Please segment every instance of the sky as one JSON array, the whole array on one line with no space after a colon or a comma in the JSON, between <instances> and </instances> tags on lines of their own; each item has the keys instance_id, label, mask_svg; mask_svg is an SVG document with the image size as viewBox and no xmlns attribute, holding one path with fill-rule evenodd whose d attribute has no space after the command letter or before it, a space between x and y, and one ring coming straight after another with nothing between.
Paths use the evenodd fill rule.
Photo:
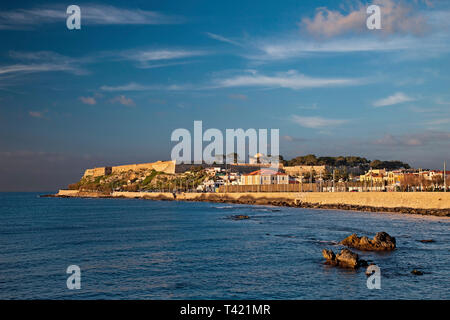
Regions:
<instances>
[{"instance_id":1,"label":"sky","mask_svg":"<svg viewBox=\"0 0 450 320\"><path fill-rule=\"evenodd\" d=\"M280 129L280 153L286 158L313 153L319 156L356 155L370 159L399 160L418 168L440 169L445 159L450 164L450 1L422 0L325 1L321 0L289 1L115 1L101 2L93 0L72 2L81 8L81 30L69 30L66 25L67 5L56 2L22 1L0 2L0 191L54 191L78 180L88 167L168 160L175 143L170 140L172 132L179 127L193 131L193 120L202 120L204 128ZM366 9L371 3L381 7L381 30L368 30Z\"/></svg>"}]
</instances>

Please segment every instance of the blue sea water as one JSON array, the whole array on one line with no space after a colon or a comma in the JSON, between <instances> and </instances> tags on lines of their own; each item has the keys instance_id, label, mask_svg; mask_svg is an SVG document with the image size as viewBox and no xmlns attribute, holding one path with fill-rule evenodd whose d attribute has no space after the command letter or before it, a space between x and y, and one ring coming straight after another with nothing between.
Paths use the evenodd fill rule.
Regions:
<instances>
[{"instance_id":1,"label":"blue sea water","mask_svg":"<svg viewBox=\"0 0 450 320\"><path fill-rule=\"evenodd\" d=\"M450 219L445 218L342 211L186 202L173 202L127 199L83 199L39 198L37 193L0 193L0 299L450 299ZM321 252L324 247L339 251L338 241L353 233L373 237L377 231L385 231L396 237L398 249L389 253L358 252L364 259L372 261L381 268L381 289L368 290L364 269L354 271L325 266ZM66 268L74 264L81 268L81 290L68 290ZM248 215L251 219L235 221L228 217L238 214ZM409 273L414 269L424 270L424 275L416 276ZM435 243L420 243L420 239L435 239Z\"/></svg>"}]
</instances>

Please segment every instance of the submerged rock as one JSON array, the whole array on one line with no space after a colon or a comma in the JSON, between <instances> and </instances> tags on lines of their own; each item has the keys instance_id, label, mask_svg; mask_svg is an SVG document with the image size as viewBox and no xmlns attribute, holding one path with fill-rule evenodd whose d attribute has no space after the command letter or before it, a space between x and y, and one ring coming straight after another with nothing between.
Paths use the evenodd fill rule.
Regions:
<instances>
[{"instance_id":1,"label":"submerged rock","mask_svg":"<svg viewBox=\"0 0 450 320\"><path fill-rule=\"evenodd\" d=\"M326 263L331 265L338 266L346 268L351 268L355 269L367 265L366 261L358 258L360 257L355 253L348 249L343 249L336 256L332 250L323 249L322 253L323 257L327 260Z\"/></svg>"},{"instance_id":2,"label":"submerged rock","mask_svg":"<svg viewBox=\"0 0 450 320\"><path fill-rule=\"evenodd\" d=\"M246 215L235 215L230 217L232 218L230 219L237 220L241 220L250 219L250 217Z\"/></svg>"},{"instance_id":3,"label":"submerged rock","mask_svg":"<svg viewBox=\"0 0 450 320\"><path fill-rule=\"evenodd\" d=\"M411 274L416 275L423 275L423 272L419 270L415 269L411 271Z\"/></svg>"},{"instance_id":4,"label":"submerged rock","mask_svg":"<svg viewBox=\"0 0 450 320\"><path fill-rule=\"evenodd\" d=\"M357 249L361 250L372 251L388 251L396 249L396 242L395 237L391 237L390 235L385 232L378 232L373 239L369 239L369 238L365 236L359 237L355 234L353 234L341 241L340 244Z\"/></svg>"},{"instance_id":5,"label":"submerged rock","mask_svg":"<svg viewBox=\"0 0 450 320\"><path fill-rule=\"evenodd\" d=\"M436 241L432 239L425 239L423 240L419 240L420 242L425 243L432 243Z\"/></svg>"}]
</instances>

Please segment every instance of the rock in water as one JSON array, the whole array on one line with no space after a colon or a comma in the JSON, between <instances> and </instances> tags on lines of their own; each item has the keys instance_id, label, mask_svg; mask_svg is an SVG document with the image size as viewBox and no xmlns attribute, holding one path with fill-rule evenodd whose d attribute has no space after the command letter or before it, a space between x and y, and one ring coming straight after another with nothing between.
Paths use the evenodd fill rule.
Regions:
<instances>
[{"instance_id":1,"label":"rock in water","mask_svg":"<svg viewBox=\"0 0 450 320\"><path fill-rule=\"evenodd\" d=\"M340 251L342 252L341 253L336 255L336 259L339 263L340 266L355 268L359 267L359 256L355 253L353 252L348 249L344 249Z\"/></svg>"},{"instance_id":2,"label":"rock in water","mask_svg":"<svg viewBox=\"0 0 450 320\"><path fill-rule=\"evenodd\" d=\"M411 271L411 274L416 275L423 275L423 272L419 270L415 269Z\"/></svg>"},{"instance_id":3,"label":"rock in water","mask_svg":"<svg viewBox=\"0 0 450 320\"><path fill-rule=\"evenodd\" d=\"M358 254L353 252L348 249L342 249L340 253L336 255L334 253L332 250L323 249L322 253L324 257L327 261L327 264L338 266L346 268L351 268L355 269L368 264L365 260L360 260Z\"/></svg>"},{"instance_id":4,"label":"rock in water","mask_svg":"<svg viewBox=\"0 0 450 320\"><path fill-rule=\"evenodd\" d=\"M327 260L327 263L335 265L337 262L336 257L333 251L331 250L323 249L322 252L323 257Z\"/></svg>"},{"instance_id":5,"label":"rock in water","mask_svg":"<svg viewBox=\"0 0 450 320\"><path fill-rule=\"evenodd\" d=\"M361 250L372 251L388 251L396 249L396 242L395 237L391 237L388 233L384 232L378 232L372 240L365 236L359 237L355 234L353 234L341 241L341 244L350 247Z\"/></svg>"},{"instance_id":6,"label":"rock in water","mask_svg":"<svg viewBox=\"0 0 450 320\"><path fill-rule=\"evenodd\" d=\"M246 215L235 215L231 217L234 220L242 220L249 219L250 217Z\"/></svg>"},{"instance_id":7,"label":"rock in water","mask_svg":"<svg viewBox=\"0 0 450 320\"><path fill-rule=\"evenodd\" d=\"M425 243L432 243L436 241L432 239L425 239L423 240L419 240L420 242Z\"/></svg>"}]
</instances>

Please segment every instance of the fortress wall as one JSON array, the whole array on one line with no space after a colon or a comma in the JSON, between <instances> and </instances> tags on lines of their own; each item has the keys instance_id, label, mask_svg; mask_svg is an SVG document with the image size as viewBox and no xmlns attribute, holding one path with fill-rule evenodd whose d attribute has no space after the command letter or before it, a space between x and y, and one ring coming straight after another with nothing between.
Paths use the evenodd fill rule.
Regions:
<instances>
[{"instance_id":1,"label":"fortress wall","mask_svg":"<svg viewBox=\"0 0 450 320\"><path fill-rule=\"evenodd\" d=\"M74 196L74 197L78 195L79 191L77 190L58 190L60 191L56 194L59 196Z\"/></svg>"},{"instance_id":2,"label":"fortress wall","mask_svg":"<svg viewBox=\"0 0 450 320\"><path fill-rule=\"evenodd\" d=\"M135 171L137 171L141 169L145 169L149 170L154 169L154 170L166 173L175 173L175 162L173 161L158 161L156 162L150 163L136 164L128 165L116 166L112 167L112 173L115 173L126 172L130 170Z\"/></svg>"},{"instance_id":3,"label":"fortress wall","mask_svg":"<svg viewBox=\"0 0 450 320\"><path fill-rule=\"evenodd\" d=\"M91 176L96 177L110 174L111 173L115 173L128 172L129 170L136 171L143 169L149 169L149 170L153 169L157 171L166 173L171 174L175 173L176 166L175 161L159 161L151 163L135 164L118 166L110 167L101 167L89 169L85 170L83 177Z\"/></svg>"},{"instance_id":4,"label":"fortress wall","mask_svg":"<svg viewBox=\"0 0 450 320\"><path fill-rule=\"evenodd\" d=\"M91 176L96 177L105 175L107 168L105 167L99 167L97 168L89 169L85 170L83 177Z\"/></svg>"}]
</instances>

